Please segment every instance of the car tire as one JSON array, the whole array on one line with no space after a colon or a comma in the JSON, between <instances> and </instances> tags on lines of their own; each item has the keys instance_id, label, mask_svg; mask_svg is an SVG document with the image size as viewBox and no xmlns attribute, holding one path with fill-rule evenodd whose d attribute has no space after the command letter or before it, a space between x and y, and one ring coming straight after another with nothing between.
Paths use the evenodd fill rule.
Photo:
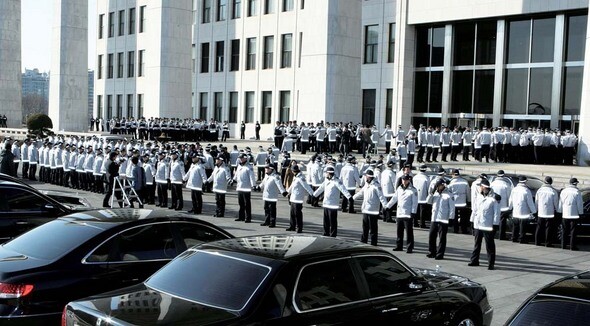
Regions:
<instances>
[{"instance_id":1,"label":"car tire","mask_svg":"<svg viewBox=\"0 0 590 326\"><path fill-rule=\"evenodd\" d=\"M477 314L470 310L464 310L459 312L458 312L451 323L451 325L456 326L481 326L481 318Z\"/></svg>"}]
</instances>

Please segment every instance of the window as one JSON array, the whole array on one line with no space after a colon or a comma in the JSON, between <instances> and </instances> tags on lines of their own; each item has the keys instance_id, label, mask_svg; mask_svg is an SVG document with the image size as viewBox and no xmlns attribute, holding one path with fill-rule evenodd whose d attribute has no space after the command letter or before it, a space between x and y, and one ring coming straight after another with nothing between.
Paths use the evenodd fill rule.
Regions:
<instances>
[{"instance_id":1,"label":"window","mask_svg":"<svg viewBox=\"0 0 590 326\"><path fill-rule=\"evenodd\" d=\"M273 67L273 56L274 40L274 36L265 36L264 39L264 48L263 65L263 69L272 69Z\"/></svg>"},{"instance_id":2,"label":"window","mask_svg":"<svg viewBox=\"0 0 590 326\"><path fill-rule=\"evenodd\" d=\"M568 299L553 298L548 296L546 299L530 301L519 313L511 323L511 325L584 325L590 317L590 305L587 301ZM576 281L569 281L569 282L573 283ZM571 286L576 286L572 284Z\"/></svg>"},{"instance_id":3,"label":"window","mask_svg":"<svg viewBox=\"0 0 590 326\"><path fill-rule=\"evenodd\" d=\"M380 256L373 257L360 257L356 259L363 273L369 289L369 293L370 297L375 298L400 293L407 292L408 288L409 280L412 275L408 270L391 258Z\"/></svg>"},{"instance_id":4,"label":"window","mask_svg":"<svg viewBox=\"0 0 590 326\"><path fill-rule=\"evenodd\" d=\"M294 8L294 0L282 0L282 10L283 12L292 11Z\"/></svg>"},{"instance_id":5,"label":"window","mask_svg":"<svg viewBox=\"0 0 590 326\"><path fill-rule=\"evenodd\" d=\"M123 96L120 94L119 93L116 97L116 106L117 112L116 110L117 117L122 117L123 115Z\"/></svg>"},{"instance_id":6,"label":"window","mask_svg":"<svg viewBox=\"0 0 590 326\"><path fill-rule=\"evenodd\" d=\"M208 73L209 71L209 67L210 47L209 43L202 43L201 46L201 67L200 72L203 73Z\"/></svg>"},{"instance_id":7,"label":"window","mask_svg":"<svg viewBox=\"0 0 590 326\"><path fill-rule=\"evenodd\" d=\"M583 74L584 66L578 67L566 67L564 71L563 83L562 100L562 115L580 115L582 90Z\"/></svg>"},{"instance_id":8,"label":"window","mask_svg":"<svg viewBox=\"0 0 590 326\"><path fill-rule=\"evenodd\" d=\"M392 121L393 103L393 89L387 89L386 92L386 99L385 116L385 120L382 124L384 128L385 126L386 125L392 125Z\"/></svg>"},{"instance_id":9,"label":"window","mask_svg":"<svg viewBox=\"0 0 590 326\"><path fill-rule=\"evenodd\" d=\"M416 67L430 67L443 66L444 60L445 29L446 27L424 27L420 28L417 28L416 37L417 42L416 53Z\"/></svg>"},{"instance_id":10,"label":"window","mask_svg":"<svg viewBox=\"0 0 590 326\"><path fill-rule=\"evenodd\" d=\"M264 0L264 14L271 14L275 12L275 2L278 0Z\"/></svg>"},{"instance_id":11,"label":"window","mask_svg":"<svg viewBox=\"0 0 590 326\"><path fill-rule=\"evenodd\" d=\"M507 69L505 76L505 114L525 114L525 110L527 106L527 91L528 69Z\"/></svg>"},{"instance_id":12,"label":"window","mask_svg":"<svg viewBox=\"0 0 590 326\"><path fill-rule=\"evenodd\" d=\"M139 50L138 55L138 77L146 76L145 75L145 50Z\"/></svg>"},{"instance_id":13,"label":"window","mask_svg":"<svg viewBox=\"0 0 590 326\"><path fill-rule=\"evenodd\" d=\"M117 74L117 78L123 78L124 76L124 52L119 52L117 55L117 61L118 67Z\"/></svg>"},{"instance_id":14,"label":"window","mask_svg":"<svg viewBox=\"0 0 590 326\"><path fill-rule=\"evenodd\" d=\"M215 72L223 72L224 68L224 41L220 41L216 42L216 52L215 56L216 56L215 68Z\"/></svg>"},{"instance_id":15,"label":"window","mask_svg":"<svg viewBox=\"0 0 590 326\"><path fill-rule=\"evenodd\" d=\"M97 117L103 117L103 96L101 95L97 95Z\"/></svg>"},{"instance_id":16,"label":"window","mask_svg":"<svg viewBox=\"0 0 590 326\"><path fill-rule=\"evenodd\" d=\"M530 73L529 98L527 104L527 114L544 115L551 115L551 108L553 72L553 68L531 68ZM534 103L539 104L543 107L534 107Z\"/></svg>"},{"instance_id":17,"label":"window","mask_svg":"<svg viewBox=\"0 0 590 326\"><path fill-rule=\"evenodd\" d=\"M303 10L305 6L305 0L300 0L301 8Z\"/></svg>"},{"instance_id":18,"label":"window","mask_svg":"<svg viewBox=\"0 0 590 326\"><path fill-rule=\"evenodd\" d=\"M378 40L379 36L378 25L369 25L365 27L365 40L364 63L367 64L377 63L378 55Z\"/></svg>"},{"instance_id":19,"label":"window","mask_svg":"<svg viewBox=\"0 0 590 326\"><path fill-rule=\"evenodd\" d=\"M109 25L108 36L109 38L114 36L114 29L115 23L114 12L110 12L109 15Z\"/></svg>"},{"instance_id":20,"label":"window","mask_svg":"<svg viewBox=\"0 0 590 326\"><path fill-rule=\"evenodd\" d=\"M290 68L292 64L292 34L283 34L282 36L281 61L281 68Z\"/></svg>"},{"instance_id":21,"label":"window","mask_svg":"<svg viewBox=\"0 0 590 326\"><path fill-rule=\"evenodd\" d=\"M569 16L567 19L567 30L566 61L584 61L585 47L586 42L587 20L588 15L582 15L578 16Z\"/></svg>"},{"instance_id":22,"label":"window","mask_svg":"<svg viewBox=\"0 0 590 326\"><path fill-rule=\"evenodd\" d=\"M262 94L262 103L261 114L261 118L260 120L261 124L269 124L271 123L272 111L272 92L270 91L263 91Z\"/></svg>"},{"instance_id":23,"label":"window","mask_svg":"<svg viewBox=\"0 0 590 326\"><path fill-rule=\"evenodd\" d=\"M237 119L238 107L238 92L230 92L229 95L229 123L237 123L238 117Z\"/></svg>"},{"instance_id":24,"label":"window","mask_svg":"<svg viewBox=\"0 0 590 326\"><path fill-rule=\"evenodd\" d=\"M374 89L363 89L362 108L362 125L373 125L375 122L375 112L376 90Z\"/></svg>"},{"instance_id":25,"label":"window","mask_svg":"<svg viewBox=\"0 0 590 326\"><path fill-rule=\"evenodd\" d=\"M114 60L112 52L111 54L108 54L107 65L107 78L109 79L113 78L113 58Z\"/></svg>"},{"instance_id":26,"label":"window","mask_svg":"<svg viewBox=\"0 0 590 326\"><path fill-rule=\"evenodd\" d=\"M299 277L295 291L295 303L301 311L306 311L353 302L363 299L360 292L348 259L340 259L322 263L318 263L305 266L302 270Z\"/></svg>"},{"instance_id":27,"label":"window","mask_svg":"<svg viewBox=\"0 0 590 326\"><path fill-rule=\"evenodd\" d=\"M256 38L248 38L247 41L247 53L246 70L251 70L256 69Z\"/></svg>"},{"instance_id":28,"label":"window","mask_svg":"<svg viewBox=\"0 0 590 326\"><path fill-rule=\"evenodd\" d=\"M146 7L145 5L140 7L140 11L139 26L139 33L141 33L145 32L146 23L145 25L146 19Z\"/></svg>"},{"instance_id":29,"label":"window","mask_svg":"<svg viewBox=\"0 0 590 326\"><path fill-rule=\"evenodd\" d=\"M128 94L127 97L127 117L132 117L134 116L133 99L134 95L132 94ZM137 118L140 118L140 116L137 116Z\"/></svg>"},{"instance_id":30,"label":"window","mask_svg":"<svg viewBox=\"0 0 590 326\"><path fill-rule=\"evenodd\" d=\"M240 60L240 39L236 39L231 41L231 58L230 71L235 71L239 70Z\"/></svg>"},{"instance_id":31,"label":"window","mask_svg":"<svg viewBox=\"0 0 590 326\"><path fill-rule=\"evenodd\" d=\"M434 71L430 72L426 71L419 71L415 72L414 83L414 112L419 113L441 113L442 109L442 93L443 71Z\"/></svg>"},{"instance_id":32,"label":"window","mask_svg":"<svg viewBox=\"0 0 590 326\"><path fill-rule=\"evenodd\" d=\"M103 69L103 55L98 55L98 60L97 58L98 64L97 79L102 79Z\"/></svg>"},{"instance_id":33,"label":"window","mask_svg":"<svg viewBox=\"0 0 590 326\"><path fill-rule=\"evenodd\" d=\"M123 36L124 35L125 27L125 10L120 10L119 13L119 27L118 34L119 36Z\"/></svg>"},{"instance_id":34,"label":"window","mask_svg":"<svg viewBox=\"0 0 590 326\"><path fill-rule=\"evenodd\" d=\"M223 93L219 92L215 92L214 95L214 119L217 121L223 121Z\"/></svg>"},{"instance_id":35,"label":"window","mask_svg":"<svg viewBox=\"0 0 590 326\"><path fill-rule=\"evenodd\" d=\"M227 0L217 0L217 21L225 21L227 17L227 11L226 13L227 4Z\"/></svg>"},{"instance_id":36,"label":"window","mask_svg":"<svg viewBox=\"0 0 590 326\"><path fill-rule=\"evenodd\" d=\"M107 95L107 120L113 118L112 101L112 95Z\"/></svg>"},{"instance_id":37,"label":"window","mask_svg":"<svg viewBox=\"0 0 590 326\"><path fill-rule=\"evenodd\" d=\"M554 58L555 29L555 18L547 18L543 19L533 19L533 33L532 37L531 62L553 62Z\"/></svg>"},{"instance_id":38,"label":"window","mask_svg":"<svg viewBox=\"0 0 590 326\"><path fill-rule=\"evenodd\" d=\"M207 120L208 112L208 93L204 92L200 93L200 99L199 114L199 118L202 120Z\"/></svg>"},{"instance_id":39,"label":"window","mask_svg":"<svg viewBox=\"0 0 590 326\"><path fill-rule=\"evenodd\" d=\"M249 17L258 15L257 14L257 0L246 0L248 1L247 16Z\"/></svg>"},{"instance_id":40,"label":"window","mask_svg":"<svg viewBox=\"0 0 590 326\"><path fill-rule=\"evenodd\" d=\"M128 30L129 28L128 34L133 35L131 34L135 34L135 27L136 21L135 23L136 13L136 9L134 8L130 8L129 11L129 25Z\"/></svg>"},{"instance_id":41,"label":"window","mask_svg":"<svg viewBox=\"0 0 590 326\"><path fill-rule=\"evenodd\" d=\"M143 117L144 115L144 94L137 94L137 101L138 113L138 117Z\"/></svg>"},{"instance_id":42,"label":"window","mask_svg":"<svg viewBox=\"0 0 590 326\"><path fill-rule=\"evenodd\" d=\"M280 106L279 117L279 121L290 121L290 117L291 97L291 92L289 91L281 91L280 94Z\"/></svg>"},{"instance_id":43,"label":"window","mask_svg":"<svg viewBox=\"0 0 590 326\"><path fill-rule=\"evenodd\" d=\"M150 260L173 259L177 254L174 239L169 228L169 223L163 223L138 227L127 230L117 236L118 252L113 259L113 261L139 261Z\"/></svg>"},{"instance_id":44,"label":"window","mask_svg":"<svg viewBox=\"0 0 590 326\"><path fill-rule=\"evenodd\" d=\"M496 52L497 22L496 21L491 21L487 22L477 22L477 27L476 60L476 65L491 64L495 64Z\"/></svg>"},{"instance_id":45,"label":"window","mask_svg":"<svg viewBox=\"0 0 590 326\"><path fill-rule=\"evenodd\" d=\"M135 63L135 51L129 51L128 54L128 64L127 73L128 71L127 77L130 78L134 77Z\"/></svg>"},{"instance_id":46,"label":"window","mask_svg":"<svg viewBox=\"0 0 590 326\"><path fill-rule=\"evenodd\" d=\"M52 203L47 202L36 194L23 189L16 189L6 188L0 190L0 194L2 197L2 205L0 205L0 211L11 212L40 212L44 210L45 205Z\"/></svg>"},{"instance_id":47,"label":"window","mask_svg":"<svg viewBox=\"0 0 590 326\"><path fill-rule=\"evenodd\" d=\"M227 236L219 233L219 232L209 228L195 224L183 223L176 223L174 224L177 228L187 248L191 248L195 245L213 241L227 239Z\"/></svg>"},{"instance_id":48,"label":"window","mask_svg":"<svg viewBox=\"0 0 590 326\"><path fill-rule=\"evenodd\" d=\"M236 19L241 18L241 0L232 0L232 19Z\"/></svg>"},{"instance_id":49,"label":"window","mask_svg":"<svg viewBox=\"0 0 590 326\"><path fill-rule=\"evenodd\" d=\"M245 123L252 123L254 122L255 94L254 92L250 91L246 92L245 93L245 109L246 107L245 114Z\"/></svg>"},{"instance_id":50,"label":"window","mask_svg":"<svg viewBox=\"0 0 590 326\"><path fill-rule=\"evenodd\" d=\"M211 1L213 0L203 0L202 20L202 22L203 24L208 23L210 23L211 19L211 6L212 8Z\"/></svg>"},{"instance_id":51,"label":"window","mask_svg":"<svg viewBox=\"0 0 590 326\"><path fill-rule=\"evenodd\" d=\"M530 34L530 20L524 20L522 21L513 21L509 22L508 43L507 52L508 50L507 63L520 63L529 62Z\"/></svg>"},{"instance_id":52,"label":"window","mask_svg":"<svg viewBox=\"0 0 590 326\"><path fill-rule=\"evenodd\" d=\"M98 38L101 39L103 38L104 28L104 14L100 14L99 16L98 25Z\"/></svg>"},{"instance_id":53,"label":"window","mask_svg":"<svg viewBox=\"0 0 590 326\"><path fill-rule=\"evenodd\" d=\"M392 64L395 60L395 34L396 32L395 27L395 23L390 23L389 26L389 33L388 54L388 62Z\"/></svg>"}]
</instances>

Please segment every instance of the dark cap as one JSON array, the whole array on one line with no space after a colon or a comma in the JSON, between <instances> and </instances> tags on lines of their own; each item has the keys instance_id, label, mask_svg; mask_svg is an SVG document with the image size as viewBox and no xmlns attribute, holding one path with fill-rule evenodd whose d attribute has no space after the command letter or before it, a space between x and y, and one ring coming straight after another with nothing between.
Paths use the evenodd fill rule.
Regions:
<instances>
[{"instance_id":1,"label":"dark cap","mask_svg":"<svg viewBox=\"0 0 590 326\"><path fill-rule=\"evenodd\" d=\"M274 170L274 166L271 164L266 164L265 167L266 168L273 170Z\"/></svg>"},{"instance_id":2,"label":"dark cap","mask_svg":"<svg viewBox=\"0 0 590 326\"><path fill-rule=\"evenodd\" d=\"M504 176L505 174L504 170L499 170L497 173L498 176Z\"/></svg>"},{"instance_id":3,"label":"dark cap","mask_svg":"<svg viewBox=\"0 0 590 326\"><path fill-rule=\"evenodd\" d=\"M299 165L297 164L296 164L292 166L291 169L292 171L297 173L298 172L300 171Z\"/></svg>"},{"instance_id":4,"label":"dark cap","mask_svg":"<svg viewBox=\"0 0 590 326\"><path fill-rule=\"evenodd\" d=\"M518 177L519 181L519 183L525 183L527 181L527 177L523 175L522 175Z\"/></svg>"},{"instance_id":5,"label":"dark cap","mask_svg":"<svg viewBox=\"0 0 590 326\"><path fill-rule=\"evenodd\" d=\"M423 172L427 170L427 166L423 164L423 166L422 164L419 168L419 171Z\"/></svg>"},{"instance_id":6,"label":"dark cap","mask_svg":"<svg viewBox=\"0 0 590 326\"><path fill-rule=\"evenodd\" d=\"M374 171L372 169L368 169L365 173L366 176L369 177L374 177Z\"/></svg>"},{"instance_id":7,"label":"dark cap","mask_svg":"<svg viewBox=\"0 0 590 326\"><path fill-rule=\"evenodd\" d=\"M490 188L490 184L489 180L485 179L483 179L480 184L480 186L487 188Z\"/></svg>"},{"instance_id":8,"label":"dark cap","mask_svg":"<svg viewBox=\"0 0 590 326\"><path fill-rule=\"evenodd\" d=\"M483 173L480 173L478 177L483 179L487 179L487 174Z\"/></svg>"},{"instance_id":9,"label":"dark cap","mask_svg":"<svg viewBox=\"0 0 590 326\"><path fill-rule=\"evenodd\" d=\"M579 183L578 179L574 177L575 178L571 178L569 182L571 185L577 185Z\"/></svg>"},{"instance_id":10,"label":"dark cap","mask_svg":"<svg viewBox=\"0 0 590 326\"><path fill-rule=\"evenodd\" d=\"M411 180L411 176L407 174L405 174L401 176L401 179L404 180Z\"/></svg>"},{"instance_id":11,"label":"dark cap","mask_svg":"<svg viewBox=\"0 0 590 326\"><path fill-rule=\"evenodd\" d=\"M458 169L454 169L452 173L454 174L452 175L460 175L460 173Z\"/></svg>"},{"instance_id":12,"label":"dark cap","mask_svg":"<svg viewBox=\"0 0 590 326\"><path fill-rule=\"evenodd\" d=\"M550 185L554 182L553 181L552 177L548 176L546 176L544 180L545 183Z\"/></svg>"},{"instance_id":13,"label":"dark cap","mask_svg":"<svg viewBox=\"0 0 590 326\"><path fill-rule=\"evenodd\" d=\"M445 173L445 172L444 168L440 167L437 172L438 175L444 175Z\"/></svg>"},{"instance_id":14,"label":"dark cap","mask_svg":"<svg viewBox=\"0 0 590 326\"><path fill-rule=\"evenodd\" d=\"M248 156L244 153L242 153L237 157L241 159L243 158L247 158Z\"/></svg>"},{"instance_id":15,"label":"dark cap","mask_svg":"<svg viewBox=\"0 0 590 326\"><path fill-rule=\"evenodd\" d=\"M442 185L444 185L446 188L446 181L444 179L440 179L436 182L435 187L436 188L437 188Z\"/></svg>"},{"instance_id":16,"label":"dark cap","mask_svg":"<svg viewBox=\"0 0 590 326\"><path fill-rule=\"evenodd\" d=\"M327 166L324 170L324 172L331 174L334 174L335 172L334 167L330 166Z\"/></svg>"}]
</instances>

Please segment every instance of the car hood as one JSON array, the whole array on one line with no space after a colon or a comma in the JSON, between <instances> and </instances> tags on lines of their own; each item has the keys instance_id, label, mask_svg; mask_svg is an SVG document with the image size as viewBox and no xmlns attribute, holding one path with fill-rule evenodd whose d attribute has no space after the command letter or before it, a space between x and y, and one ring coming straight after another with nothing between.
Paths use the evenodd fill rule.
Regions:
<instances>
[{"instance_id":1,"label":"car hood","mask_svg":"<svg viewBox=\"0 0 590 326\"><path fill-rule=\"evenodd\" d=\"M13 273L17 273L22 271L40 267L47 265L49 263L47 260L39 259L27 256L17 252L4 248L4 246L0 246L0 279L3 279Z\"/></svg>"},{"instance_id":2,"label":"car hood","mask_svg":"<svg viewBox=\"0 0 590 326\"><path fill-rule=\"evenodd\" d=\"M135 286L88 298L84 301L78 301L71 304L74 309L83 311L84 321L93 324L97 324L99 318L104 322L106 318L113 321L112 325L121 324L146 325L206 325L229 324L241 315L238 313L189 301L154 290L141 284Z\"/></svg>"},{"instance_id":3,"label":"car hood","mask_svg":"<svg viewBox=\"0 0 590 326\"><path fill-rule=\"evenodd\" d=\"M453 274L440 271L432 270L428 269L414 268L414 271L425 278L429 283L438 288L452 287L459 286L463 287L468 286L482 286L475 282L471 281L465 277Z\"/></svg>"}]
</instances>

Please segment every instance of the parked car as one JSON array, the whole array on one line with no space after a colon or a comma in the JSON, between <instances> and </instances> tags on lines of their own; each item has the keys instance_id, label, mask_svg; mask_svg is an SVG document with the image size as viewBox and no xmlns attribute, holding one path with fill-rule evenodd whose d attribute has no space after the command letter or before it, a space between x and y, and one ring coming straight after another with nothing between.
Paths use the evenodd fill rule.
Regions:
<instances>
[{"instance_id":1,"label":"parked car","mask_svg":"<svg viewBox=\"0 0 590 326\"><path fill-rule=\"evenodd\" d=\"M65 304L70 301L92 295L140 283L179 254L194 245L208 241L232 238L231 234L207 222L185 214L143 209L106 209L81 212L61 217L40 226L0 246L0 323L44 325L58 324Z\"/></svg>"},{"instance_id":2,"label":"parked car","mask_svg":"<svg viewBox=\"0 0 590 326\"><path fill-rule=\"evenodd\" d=\"M77 208L92 207L88 200L77 192L67 191L61 191L41 189L34 187L20 179L6 174L0 173L0 181L10 181L18 183L31 189L36 190L47 196L52 198L61 203L72 207Z\"/></svg>"},{"instance_id":3,"label":"parked car","mask_svg":"<svg viewBox=\"0 0 590 326\"><path fill-rule=\"evenodd\" d=\"M292 325L332 324L347 325L453 325L490 325L494 309L489 304L485 287L460 276L428 270L417 271L410 268L388 251L354 241L326 237L303 235L265 235L218 241L191 248L158 271L142 284L69 303L64 310L62 320L65 325Z\"/></svg>"},{"instance_id":4,"label":"parked car","mask_svg":"<svg viewBox=\"0 0 590 326\"><path fill-rule=\"evenodd\" d=\"M527 325L557 325L561 326L576 325L586 325L590 319L590 271L586 271L581 273L563 278L547 285L539 290L525 301L508 320L506 324L510 326Z\"/></svg>"}]
</instances>

